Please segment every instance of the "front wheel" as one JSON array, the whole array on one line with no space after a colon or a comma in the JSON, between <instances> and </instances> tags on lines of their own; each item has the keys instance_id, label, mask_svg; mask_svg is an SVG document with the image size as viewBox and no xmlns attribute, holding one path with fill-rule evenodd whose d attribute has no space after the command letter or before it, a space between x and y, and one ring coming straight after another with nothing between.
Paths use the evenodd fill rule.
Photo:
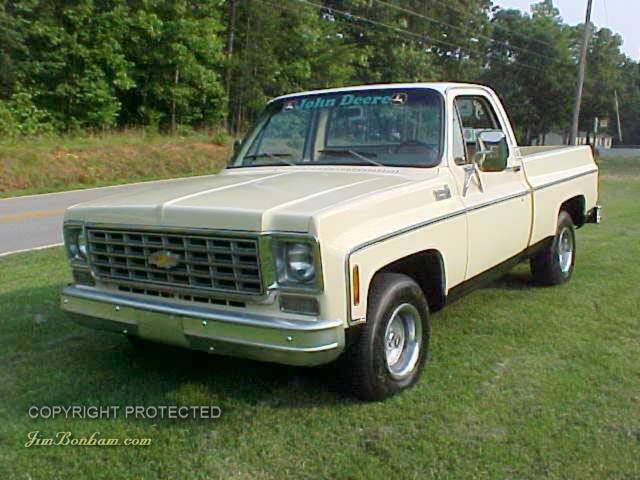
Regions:
<instances>
[{"instance_id":1,"label":"front wheel","mask_svg":"<svg viewBox=\"0 0 640 480\"><path fill-rule=\"evenodd\" d=\"M534 280L539 283L546 285L558 285L569 281L572 275L574 269L576 256L576 249L575 228L571 217L567 211L561 211L558 217L557 231L552 243L547 247L533 257L530 262L531 270Z\"/></svg>"},{"instance_id":2,"label":"front wheel","mask_svg":"<svg viewBox=\"0 0 640 480\"><path fill-rule=\"evenodd\" d=\"M351 388L354 394L361 399L371 401L382 400L412 386L418 379L426 359L430 334L429 327L428 306L421 288L415 281L406 275L391 273L384 273L376 276L372 282L368 303L366 323L361 328L360 335L348 352L348 361L346 367L350 369Z\"/></svg>"}]
</instances>

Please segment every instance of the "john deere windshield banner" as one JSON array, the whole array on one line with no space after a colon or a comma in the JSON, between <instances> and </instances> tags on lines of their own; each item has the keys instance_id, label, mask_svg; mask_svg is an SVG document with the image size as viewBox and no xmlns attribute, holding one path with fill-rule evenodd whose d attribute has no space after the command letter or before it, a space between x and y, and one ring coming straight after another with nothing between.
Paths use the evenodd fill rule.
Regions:
<instances>
[{"instance_id":1,"label":"john deere windshield banner","mask_svg":"<svg viewBox=\"0 0 640 480\"><path fill-rule=\"evenodd\" d=\"M403 93L394 93L387 95L360 95L346 94L336 97L326 97L320 96L313 98L306 98L285 102L283 110L306 110L322 108L342 107L368 105L401 105L407 102L407 94Z\"/></svg>"}]
</instances>

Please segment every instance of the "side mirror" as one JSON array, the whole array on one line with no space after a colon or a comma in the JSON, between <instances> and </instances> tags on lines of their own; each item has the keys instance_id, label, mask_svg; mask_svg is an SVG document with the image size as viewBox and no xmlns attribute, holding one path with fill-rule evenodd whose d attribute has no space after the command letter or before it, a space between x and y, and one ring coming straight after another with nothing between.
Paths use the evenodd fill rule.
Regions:
<instances>
[{"instance_id":1,"label":"side mirror","mask_svg":"<svg viewBox=\"0 0 640 480\"><path fill-rule=\"evenodd\" d=\"M506 142L506 135L502 131L498 130L488 130L479 133L478 137L480 141L486 144L498 144L502 142Z\"/></svg>"},{"instance_id":2,"label":"side mirror","mask_svg":"<svg viewBox=\"0 0 640 480\"><path fill-rule=\"evenodd\" d=\"M506 170L509 155L509 151L506 136L501 130L487 130L479 133L477 140L479 149L474 160L482 171L487 172L499 172Z\"/></svg>"}]
</instances>

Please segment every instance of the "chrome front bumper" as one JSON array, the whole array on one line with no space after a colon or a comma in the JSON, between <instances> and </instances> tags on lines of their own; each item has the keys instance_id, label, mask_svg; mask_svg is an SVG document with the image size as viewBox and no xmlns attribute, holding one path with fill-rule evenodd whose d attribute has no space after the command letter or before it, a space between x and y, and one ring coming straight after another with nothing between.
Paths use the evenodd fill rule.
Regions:
<instances>
[{"instance_id":1,"label":"chrome front bumper","mask_svg":"<svg viewBox=\"0 0 640 480\"><path fill-rule=\"evenodd\" d=\"M341 320L295 320L193 306L178 305L159 299L145 299L99 291L84 287L68 286L62 289L61 302L62 309L69 312L75 321L89 327L117 332L150 340L213 353L300 366L312 366L327 363L337 358L344 348L344 328Z\"/></svg>"}]
</instances>

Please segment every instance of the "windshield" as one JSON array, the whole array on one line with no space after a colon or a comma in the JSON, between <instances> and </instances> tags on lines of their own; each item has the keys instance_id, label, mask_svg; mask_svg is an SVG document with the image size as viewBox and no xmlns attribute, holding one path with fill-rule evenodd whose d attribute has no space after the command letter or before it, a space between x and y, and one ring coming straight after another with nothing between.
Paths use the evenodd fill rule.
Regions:
<instances>
[{"instance_id":1,"label":"windshield","mask_svg":"<svg viewBox=\"0 0 640 480\"><path fill-rule=\"evenodd\" d=\"M443 124L443 101L441 95L433 90L421 89L386 89L353 91L303 96L280 100L270 104L261 118L247 136L231 163L231 167L243 167L273 165L363 165L421 167L432 167L439 164L442 152Z\"/></svg>"}]
</instances>

